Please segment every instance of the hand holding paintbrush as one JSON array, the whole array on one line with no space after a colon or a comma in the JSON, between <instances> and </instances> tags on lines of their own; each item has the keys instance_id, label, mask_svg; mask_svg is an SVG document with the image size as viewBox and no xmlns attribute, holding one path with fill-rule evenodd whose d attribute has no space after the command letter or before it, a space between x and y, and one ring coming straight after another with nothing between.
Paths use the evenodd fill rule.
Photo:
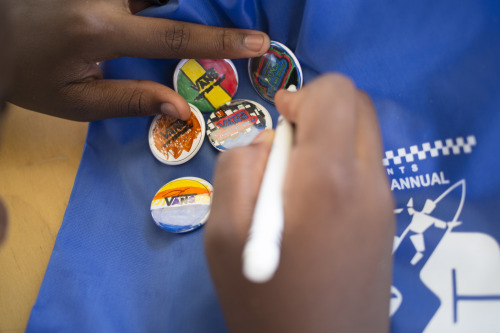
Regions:
<instances>
[{"instance_id":1,"label":"hand holding paintbrush","mask_svg":"<svg viewBox=\"0 0 500 333\"><path fill-rule=\"evenodd\" d=\"M278 111L295 126L294 140L288 158L282 156L277 175L283 176L282 185L278 184L270 188L266 184L266 176L273 164L274 153L268 154L274 149L284 153L276 143L292 140L280 140L280 127L276 129L274 148L270 132L261 133L251 145L234 149L220 155L214 179L214 200L210 218L207 223L205 247L211 274L230 330L253 332L368 332L387 331L391 273L391 256L394 227L392 209L392 199L384 169L381 162L382 150L375 111L368 96L354 87L351 81L339 75L325 75L296 92L279 91L275 98ZM259 217L259 200L272 208L262 210L259 231L250 232L253 217ZM255 275L242 270L242 252L249 267L255 267L252 262L263 263ZM260 239L252 252L248 252L253 239ZM255 255L256 261L247 259Z\"/></svg>"}]
</instances>

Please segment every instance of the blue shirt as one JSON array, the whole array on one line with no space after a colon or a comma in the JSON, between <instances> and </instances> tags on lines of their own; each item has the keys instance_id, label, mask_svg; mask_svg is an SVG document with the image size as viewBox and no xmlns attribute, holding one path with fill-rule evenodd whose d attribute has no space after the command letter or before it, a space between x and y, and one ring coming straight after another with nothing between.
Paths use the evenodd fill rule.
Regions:
<instances>
[{"instance_id":1,"label":"blue shirt","mask_svg":"<svg viewBox=\"0 0 500 333\"><path fill-rule=\"evenodd\" d=\"M335 71L350 76L359 88L366 91L374 101L384 140L384 155L380 159L386 169L396 201L397 231L394 244L394 271L390 312L392 332L500 332L500 223L500 177L498 172L500 161L500 3L492 0L432 1L295 0L283 1L180 0L144 11L143 15L221 26L262 30L294 51L303 68L305 84L321 73ZM91 123L81 163L70 200L39 295L28 323L28 332L82 331L89 332L225 332L226 328L208 272L203 250L203 229L182 235L166 233L154 225L149 210L151 199L163 184L178 177L193 176L211 181L217 152L207 140L194 158L182 166L166 166L158 162L150 152L147 139L150 117L105 120ZM123 58L107 62L104 67L106 77L154 80L172 87L173 71L178 61ZM247 60L234 60L240 76L240 86L235 98L247 98L265 105L276 122L277 113L274 107L261 99L251 86L246 72Z\"/></svg>"}]
</instances>

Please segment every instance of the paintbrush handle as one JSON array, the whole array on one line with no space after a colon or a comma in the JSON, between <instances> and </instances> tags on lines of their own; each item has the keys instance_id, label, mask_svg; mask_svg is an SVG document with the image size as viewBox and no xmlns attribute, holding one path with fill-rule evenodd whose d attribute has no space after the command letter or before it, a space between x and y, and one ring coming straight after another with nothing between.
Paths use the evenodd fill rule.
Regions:
<instances>
[{"instance_id":1,"label":"paintbrush handle","mask_svg":"<svg viewBox=\"0 0 500 333\"><path fill-rule=\"evenodd\" d=\"M279 116L274 139L262 181L247 241L243 253L243 272L246 278L252 282L261 283L268 281L272 278L279 264L281 241L284 224L283 197L283 185L293 140L293 127L283 116Z\"/></svg>"}]
</instances>

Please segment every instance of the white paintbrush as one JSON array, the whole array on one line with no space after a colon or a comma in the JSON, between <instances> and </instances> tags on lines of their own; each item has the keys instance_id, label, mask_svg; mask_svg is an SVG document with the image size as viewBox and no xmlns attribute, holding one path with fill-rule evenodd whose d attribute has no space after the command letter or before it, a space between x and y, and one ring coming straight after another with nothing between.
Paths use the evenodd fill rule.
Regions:
<instances>
[{"instance_id":1,"label":"white paintbrush","mask_svg":"<svg viewBox=\"0 0 500 333\"><path fill-rule=\"evenodd\" d=\"M260 188L248 237L242 256L243 264L243 273L248 280L257 283L263 283L269 281L274 275L279 265L281 241L284 225L283 194L283 184L289 157L292 146L294 133L293 126L280 114L273 142ZM288 91L295 91L294 87Z\"/></svg>"}]
</instances>

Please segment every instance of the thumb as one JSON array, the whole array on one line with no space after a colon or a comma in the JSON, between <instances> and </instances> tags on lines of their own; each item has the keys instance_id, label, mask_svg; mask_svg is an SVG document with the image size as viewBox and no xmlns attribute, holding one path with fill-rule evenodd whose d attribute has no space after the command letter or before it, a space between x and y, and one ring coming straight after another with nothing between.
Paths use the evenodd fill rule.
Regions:
<instances>
[{"instance_id":1,"label":"thumb","mask_svg":"<svg viewBox=\"0 0 500 333\"><path fill-rule=\"evenodd\" d=\"M64 114L65 118L82 121L91 121L115 117L122 117L145 116L159 114L167 114L173 117L185 120L189 119L190 109L185 99L171 89L156 82L139 80L93 80L95 81L73 83L64 87L62 92L64 107L67 110L61 110Z\"/></svg>"},{"instance_id":2,"label":"thumb","mask_svg":"<svg viewBox=\"0 0 500 333\"><path fill-rule=\"evenodd\" d=\"M289 121L293 123L297 122L298 113L297 108L298 110L298 102L301 97L300 91L294 92L289 91L282 89L276 93L275 98L275 104L278 111Z\"/></svg>"}]
</instances>

